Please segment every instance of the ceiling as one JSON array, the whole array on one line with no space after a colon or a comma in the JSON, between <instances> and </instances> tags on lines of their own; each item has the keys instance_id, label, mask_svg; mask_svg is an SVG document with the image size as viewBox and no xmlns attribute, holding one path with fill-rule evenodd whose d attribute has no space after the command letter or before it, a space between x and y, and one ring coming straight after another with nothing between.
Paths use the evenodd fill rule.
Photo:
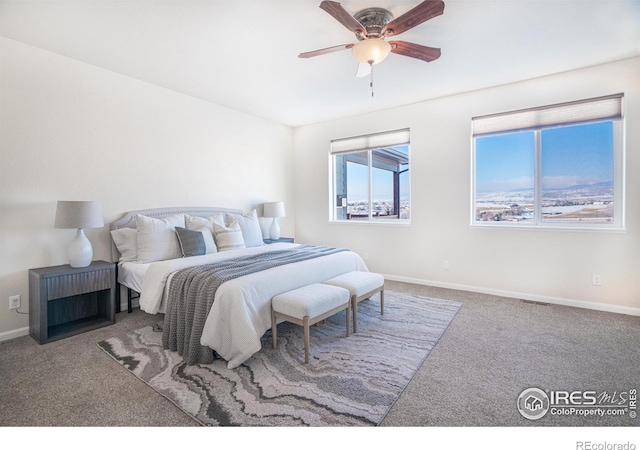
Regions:
<instances>
[{"instance_id":1,"label":"ceiling","mask_svg":"<svg viewBox=\"0 0 640 450\"><path fill-rule=\"evenodd\" d=\"M308 59L297 58L299 53L357 41L352 33L319 7L320 0L277 0L143 1L71 0L65 1L0 1L0 36L15 40L223 106L294 127L384 109L449 95L633 57L640 55L640 0L445 0L445 13L402 34L398 39L443 49L441 58L430 63L393 54L374 68L374 98L371 94L368 78L354 78L357 62L349 50ZM351 14L368 7L384 7L397 17L417 5L420 0L342 0L343 7Z\"/></svg>"}]
</instances>

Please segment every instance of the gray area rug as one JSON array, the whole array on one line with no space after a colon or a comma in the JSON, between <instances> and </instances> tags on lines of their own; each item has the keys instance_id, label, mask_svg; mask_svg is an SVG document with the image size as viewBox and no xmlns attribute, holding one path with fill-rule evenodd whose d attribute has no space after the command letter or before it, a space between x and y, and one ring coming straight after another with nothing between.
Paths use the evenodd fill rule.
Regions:
<instances>
[{"instance_id":1,"label":"gray area rug","mask_svg":"<svg viewBox=\"0 0 640 450\"><path fill-rule=\"evenodd\" d=\"M270 330L262 338L262 349L237 369L227 370L225 361L220 359L210 364L186 365L178 354L162 348L162 323L99 342L99 346L134 375L205 426L375 426L380 423L440 338L460 308L461 303L400 293L385 292L385 314L380 316L379 293L358 305L358 333L345 337L345 310L311 328L310 363L305 365L302 327L284 322L278 325L278 348L273 350Z\"/></svg>"}]
</instances>

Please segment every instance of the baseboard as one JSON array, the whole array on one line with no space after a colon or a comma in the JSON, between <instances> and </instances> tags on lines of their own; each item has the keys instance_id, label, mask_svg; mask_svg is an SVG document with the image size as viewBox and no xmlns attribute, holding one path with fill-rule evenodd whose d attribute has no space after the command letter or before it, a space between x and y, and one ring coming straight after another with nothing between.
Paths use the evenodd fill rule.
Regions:
<instances>
[{"instance_id":1,"label":"baseboard","mask_svg":"<svg viewBox=\"0 0 640 450\"><path fill-rule=\"evenodd\" d=\"M574 307L629 315L636 316L640 316L640 308L629 307L561 298L486 288L434 281L415 278L390 275L385 274L384 277L389 280L456 290L475 292L503 297L519 299ZM0 334L0 342L27 335L29 334L29 328L26 327L1 333ZM127 312L127 302L125 298L121 305L121 312ZM139 307L138 299L134 299L132 303L133 308Z\"/></svg>"},{"instance_id":2,"label":"baseboard","mask_svg":"<svg viewBox=\"0 0 640 450\"><path fill-rule=\"evenodd\" d=\"M636 316L640 316L640 308L629 307L602 303L590 302L579 300L554 297L495 289L449 283L406 277L391 275L383 275L389 280L450 289L481 293L503 297L520 299L538 302L554 304L601 311Z\"/></svg>"},{"instance_id":3,"label":"baseboard","mask_svg":"<svg viewBox=\"0 0 640 450\"><path fill-rule=\"evenodd\" d=\"M1 342L24 336L29 335L29 327L21 328L0 333L0 342ZM126 298L121 303L121 311L126 313L127 309L127 303ZM134 299L132 303L133 308L139 307L138 299Z\"/></svg>"},{"instance_id":4,"label":"baseboard","mask_svg":"<svg viewBox=\"0 0 640 450\"><path fill-rule=\"evenodd\" d=\"M0 333L0 342L1 342L24 336L29 335L29 326L21 328ZM125 297L124 302L121 302L121 311L126 313L127 309L127 302ZM132 303L133 308L139 307L138 299L134 299Z\"/></svg>"},{"instance_id":5,"label":"baseboard","mask_svg":"<svg viewBox=\"0 0 640 450\"><path fill-rule=\"evenodd\" d=\"M29 334L29 327L18 328L20 329L11 330L6 332L0 333L0 342L12 339L19 337L25 336Z\"/></svg>"}]
</instances>

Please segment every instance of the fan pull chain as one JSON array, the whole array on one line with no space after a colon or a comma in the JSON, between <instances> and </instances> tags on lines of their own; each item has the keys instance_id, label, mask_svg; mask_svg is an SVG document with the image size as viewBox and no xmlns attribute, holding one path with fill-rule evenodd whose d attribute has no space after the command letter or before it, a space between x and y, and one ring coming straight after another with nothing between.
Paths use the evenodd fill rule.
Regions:
<instances>
[{"instance_id":1,"label":"fan pull chain","mask_svg":"<svg viewBox=\"0 0 640 450\"><path fill-rule=\"evenodd\" d=\"M374 97L373 84L373 61L369 61L370 69L370 81L371 95L372 99Z\"/></svg>"}]
</instances>

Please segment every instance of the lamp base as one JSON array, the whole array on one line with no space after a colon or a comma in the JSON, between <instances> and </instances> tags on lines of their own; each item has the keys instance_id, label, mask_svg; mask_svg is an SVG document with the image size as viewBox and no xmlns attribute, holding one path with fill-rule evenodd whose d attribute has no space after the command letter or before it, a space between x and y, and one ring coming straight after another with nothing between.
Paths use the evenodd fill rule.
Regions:
<instances>
[{"instance_id":1,"label":"lamp base","mask_svg":"<svg viewBox=\"0 0 640 450\"><path fill-rule=\"evenodd\" d=\"M93 256L93 252L91 244L85 235L82 228L78 229L75 238L71 241L68 250L69 263L71 267L78 268L86 267L91 264Z\"/></svg>"},{"instance_id":2,"label":"lamp base","mask_svg":"<svg viewBox=\"0 0 640 450\"><path fill-rule=\"evenodd\" d=\"M269 230L271 240L276 240L280 239L280 228L276 219L275 216Z\"/></svg>"}]
</instances>

